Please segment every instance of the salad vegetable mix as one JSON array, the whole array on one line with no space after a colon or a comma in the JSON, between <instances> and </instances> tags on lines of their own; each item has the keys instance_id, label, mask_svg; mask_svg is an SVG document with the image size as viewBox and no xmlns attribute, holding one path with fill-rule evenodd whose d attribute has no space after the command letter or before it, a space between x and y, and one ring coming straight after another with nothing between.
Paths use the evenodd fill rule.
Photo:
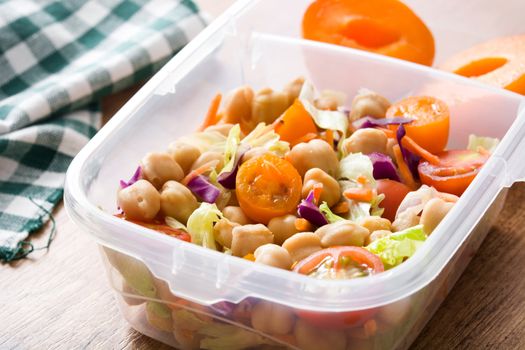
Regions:
<instances>
[{"instance_id":1,"label":"salad vegetable mix","mask_svg":"<svg viewBox=\"0 0 525 350\"><path fill-rule=\"evenodd\" d=\"M121 180L118 195L119 217L168 235L227 254L316 278L331 279L362 278L393 268L412 256L436 227L474 178L497 145L497 140L485 137L470 136L466 149L447 150L450 120L450 108L442 101L432 96L411 96L391 104L386 98L365 88L354 97L350 109L345 106L343 93L332 91L318 92L308 80L296 79L280 91L265 89L258 92L247 86L230 91L223 100L220 94L213 99L203 125L199 131L175 140L164 153L147 153L129 181Z\"/></svg>"},{"instance_id":2,"label":"salad vegetable mix","mask_svg":"<svg viewBox=\"0 0 525 350\"><path fill-rule=\"evenodd\" d=\"M314 279L339 280L367 278L398 266L415 254L464 192L498 144L496 139L471 135L465 149L446 149L452 115L444 102L429 96L412 96L393 103L375 92L363 88L347 106L344 94L334 91L317 91L311 82L296 78L281 91L264 89L257 92L245 86L213 98L203 125L195 132L172 141L166 152L146 154L129 180L120 181L117 198L120 218L181 240L256 263L282 269ZM148 298L138 302L124 295L124 301L130 305L146 303L144 310L148 324L158 330L171 333L179 346L189 349L237 349L280 345L303 349L345 349L347 345L370 341L377 334L388 334L395 326L402 329L412 307L406 300L380 308L335 312L296 309L253 297L234 303L223 301L205 307L172 294L167 282L157 278L139 261L107 249L107 258L126 280L122 291Z\"/></svg>"}]
</instances>

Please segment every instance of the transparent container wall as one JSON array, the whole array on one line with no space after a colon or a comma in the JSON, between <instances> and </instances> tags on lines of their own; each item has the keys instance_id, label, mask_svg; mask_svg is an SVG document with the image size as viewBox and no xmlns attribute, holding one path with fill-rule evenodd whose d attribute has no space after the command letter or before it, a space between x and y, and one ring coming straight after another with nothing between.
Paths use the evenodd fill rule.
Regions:
<instances>
[{"instance_id":1,"label":"transparent container wall","mask_svg":"<svg viewBox=\"0 0 525 350\"><path fill-rule=\"evenodd\" d=\"M520 34L524 34L523 18L515 14L525 12L525 3L521 0L505 0L504 6L499 2L491 0L462 1L452 0L429 1L415 0L403 0L425 23L430 29L435 39L436 47L436 57L435 61L437 65L451 55L466 49L478 43L497 37ZM260 0L255 2L238 16L238 34L245 35L253 31L299 38L301 34L301 25L302 17L308 6L314 0Z\"/></svg>"},{"instance_id":2,"label":"transparent container wall","mask_svg":"<svg viewBox=\"0 0 525 350\"><path fill-rule=\"evenodd\" d=\"M115 193L119 179L128 178L146 152L165 150L170 142L181 136L193 132L204 118L211 99L218 93L224 93L233 88L247 84L257 89L265 87L280 89L288 82L300 76L310 79L320 89L330 89L345 92L348 106L353 96L362 88L372 89L394 101L410 95L430 95L443 99L448 103L452 115L448 148L462 148L466 146L469 134L474 134L502 138L511 125L517 115L518 99L472 84L467 80L447 74L442 74L410 64L387 58L372 56L366 53L330 45L255 33L245 46L237 35L231 35L231 26L209 38L209 45L204 45L181 67L172 72L147 100L123 123L96 153L93 157L100 168L98 175L90 185L88 196L91 201L110 213L116 210L115 199L107 193ZM181 77L181 71L190 73Z\"/></svg>"},{"instance_id":3,"label":"transparent container wall","mask_svg":"<svg viewBox=\"0 0 525 350\"><path fill-rule=\"evenodd\" d=\"M105 247L101 249L111 284L116 291L121 311L131 326L140 332L174 347L182 349L198 349L202 347L211 349L286 348L311 350L345 350L357 349L366 350L407 349L445 298L479 247L503 207L506 195L506 189L498 195L485 215L476 225L467 239L448 264L432 282L424 288L402 299L375 309L360 311L357 315L362 318L361 324L350 327L339 328L341 317L322 314L302 313L289 307L252 297L235 304L225 302L204 306L178 297L168 288L168 282L157 277L139 260ZM356 314L345 313L346 320L356 320Z\"/></svg>"}]
</instances>

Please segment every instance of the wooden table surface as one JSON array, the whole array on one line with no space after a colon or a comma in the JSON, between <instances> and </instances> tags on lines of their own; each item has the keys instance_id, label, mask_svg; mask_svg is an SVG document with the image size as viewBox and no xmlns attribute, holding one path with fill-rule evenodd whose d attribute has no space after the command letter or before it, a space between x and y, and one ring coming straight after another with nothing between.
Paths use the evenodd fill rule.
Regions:
<instances>
[{"instance_id":1,"label":"wooden table surface","mask_svg":"<svg viewBox=\"0 0 525 350\"><path fill-rule=\"evenodd\" d=\"M163 349L168 347L131 329L120 315L108 284L96 244L88 236L80 232L67 216L62 204L53 212L57 223L58 233L49 251L35 253L28 259L0 267L0 349L113 349L117 348L148 349ZM525 349L525 214L525 184L516 184L511 188L505 208L476 255L448 297L413 345L413 349ZM104 113L106 117L110 116L135 92L133 88L107 98L104 102ZM213 15L219 13L233 0L198 0L202 7ZM34 236L33 242L37 246L44 244L50 225Z\"/></svg>"}]
</instances>

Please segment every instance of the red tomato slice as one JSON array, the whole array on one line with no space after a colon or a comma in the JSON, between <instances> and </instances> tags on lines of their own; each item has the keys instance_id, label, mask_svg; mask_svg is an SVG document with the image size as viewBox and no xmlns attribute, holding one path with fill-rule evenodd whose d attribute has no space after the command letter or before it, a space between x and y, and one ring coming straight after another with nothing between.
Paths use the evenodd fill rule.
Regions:
<instances>
[{"instance_id":1,"label":"red tomato slice","mask_svg":"<svg viewBox=\"0 0 525 350\"><path fill-rule=\"evenodd\" d=\"M350 258L353 262L367 267L370 274L376 274L384 271L384 267L379 257L369 252L365 248L351 246L336 247L328 248L315 253L304 259L295 266L294 271L301 274L309 275L318 270L324 264L331 259L335 271L345 269L345 258ZM328 313L304 310L296 310L297 315L312 324L320 328L339 329L354 327L362 325L363 323L372 318L376 311L375 309L368 309L359 311Z\"/></svg>"},{"instance_id":2,"label":"red tomato slice","mask_svg":"<svg viewBox=\"0 0 525 350\"><path fill-rule=\"evenodd\" d=\"M463 193L473 180L488 159L490 155L468 150L450 150L438 154L440 161L440 165L433 165L425 161L421 162L418 167L418 171L422 182L427 185L432 186L439 191L453 194L459 196Z\"/></svg>"},{"instance_id":3,"label":"red tomato slice","mask_svg":"<svg viewBox=\"0 0 525 350\"><path fill-rule=\"evenodd\" d=\"M385 197L378 206L384 209L384 212L382 216L386 218L391 221L394 221L397 210L400 204L407 194L411 191L409 187L402 183L392 180L386 179L376 180L378 194L384 194Z\"/></svg>"},{"instance_id":4,"label":"red tomato slice","mask_svg":"<svg viewBox=\"0 0 525 350\"><path fill-rule=\"evenodd\" d=\"M127 219L121 214L114 215L117 217L133 223L153 230L167 235L187 242L191 242L191 236L186 232L182 230L175 229L167 225L161 223L157 221L150 222L146 222L138 221Z\"/></svg>"}]
</instances>

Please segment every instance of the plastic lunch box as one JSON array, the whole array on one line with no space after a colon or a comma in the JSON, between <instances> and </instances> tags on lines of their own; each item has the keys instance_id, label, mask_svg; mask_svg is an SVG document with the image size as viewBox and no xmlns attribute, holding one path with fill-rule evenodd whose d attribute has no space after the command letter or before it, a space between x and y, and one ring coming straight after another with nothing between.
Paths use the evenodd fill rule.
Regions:
<instances>
[{"instance_id":1,"label":"plastic lunch box","mask_svg":"<svg viewBox=\"0 0 525 350\"><path fill-rule=\"evenodd\" d=\"M241 349L265 343L269 347L317 349L404 349L408 347L443 300L476 251L501 209L509 186L525 176L525 164L519 158L525 144L525 111L522 96L481 85L473 81L413 64L349 49L297 39L300 18L309 1L262 0L258 1L239 1L174 58L125 105L75 158L67 174L65 200L67 210L73 220L99 242L111 285L115 289L122 314L135 329L167 344L180 348ZM501 138L502 142L470 187L420 250L405 263L384 273L363 279L340 281L318 280L246 261L171 238L113 217L118 179L128 178L145 152L165 149L169 142L194 130L201 120L213 95L246 84L259 88L267 86L278 88L298 76L308 77L317 87L343 90L350 98L363 86L394 100L414 94L430 94L448 101L452 115L449 148L465 147L470 133ZM431 15L430 2L414 2L413 8L421 13L436 35L439 58L458 48L439 44L445 34L459 36L465 46L485 38L482 33L466 34L464 20L455 31L439 26ZM251 319L256 309L266 311L269 324L292 323L285 332L278 327L253 327ZM331 328L330 320L335 317L362 317L367 320L363 325L342 329ZM326 321L323 327L306 324L300 315L310 311ZM510 33L513 24L507 20L507 26L494 35ZM470 21L484 20L482 13Z\"/></svg>"}]
</instances>

